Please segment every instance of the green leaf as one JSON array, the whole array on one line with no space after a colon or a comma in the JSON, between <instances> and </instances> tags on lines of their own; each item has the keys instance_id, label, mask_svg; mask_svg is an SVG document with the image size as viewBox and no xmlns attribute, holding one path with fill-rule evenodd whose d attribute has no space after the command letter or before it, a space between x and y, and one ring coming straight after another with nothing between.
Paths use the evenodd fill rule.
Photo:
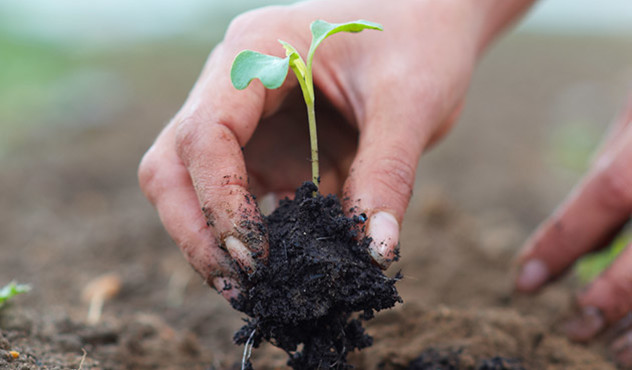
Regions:
<instances>
[{"instance_id":1,"label":"green leaf","mask_svg":"<svg viewBox=\"0 0 632 370\"><path fill-rule=\"evenodd\" d=\"M231 81L234 87L239 90L245 89L253 79L259 79L266 88L271 89L279 88L285 80L288 72L290 57L282 58L259 53L251 50L244 50L238 54L233 62L231 70Z\"/></svg>"},{"instance_id":2,"label":"green leaf","mask_svg":"<svg viewBox=\"0 0 632 370\"><path fill-rule=\"evenodd\" d=\"M296 49L290 44L282 40L278 40L282 45L285 48L287 57L289 57L289 65L295 74L297 78L302 91L304 97L307 104L314 101L314 97L313 86L307 84L307 77L309 73L305 64L302 58Z\"/></svg>"},{"instance_id":3,"label":"green leaf","mask_svg":"<svg viewBox=\"0 0 632 370\"><path fill-rule=\"evenodd\" d=\"M632 240L632 232L628 231L621 234L606 248L597 252L592 253L581 258L576 264L575 269L581 284L588 284L596 278L612 264L626 248Z\"/></svg>"},{"instance_id":4,"label":"green leaf","mask_svg":"<svg viewBox=\"0 0 632 370\"><path fill-rule=\"evenodd\" d=\"M299 78L305 78L306 72L306 66L302 58L296 49L290 44L282 40L278 40L286 50L286 56L290 58L289 61L289 65L295 72Z\"/></svg>"},{"instance_id":5,"label":"green leaf","mask_svg":"<svg viewBox=\"0 0 632 370\"><path fill-rule=\"evenodd\" d=\"M307 66L310 71L311 68L314 52L321 42L331 35L341 32L353 32L351 33L359 32L365 29L383 30L383 28L380 24L363 20L359 20L345 23L331 23L321 20L315 20L310 26L312 34L312 42L309 50L307 60Z\"/></svg>"},{"instance_id":6,"label":"green leaf","mask_svg":"<svg viewBox=\"0 0 632 370\"><path fill-rule=\"evenodd\" d=\"M15 282L11 282L0 289L0 308L10 299L15 296L19 294L28 292L31 288L30 285L22 284L18 284Z\"/></svg>"}]
</instances>

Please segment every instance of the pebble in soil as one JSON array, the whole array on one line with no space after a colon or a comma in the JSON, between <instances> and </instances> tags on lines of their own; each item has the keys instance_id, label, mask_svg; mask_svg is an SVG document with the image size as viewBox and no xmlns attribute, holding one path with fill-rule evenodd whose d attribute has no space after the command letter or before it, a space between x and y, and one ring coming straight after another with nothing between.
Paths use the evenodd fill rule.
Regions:
<instances>
[{"instance_id":1,"label":"pebble in soil","mask_svg":"<svg viewBox=\"0 0 632 370\"><path fill-rule=\"evenodd\" d=\"M368 253L370 239L358 237L364 222L364 217L349 218L344 215L339 199L333 195L314 194L318 188L312 183L308 181L296 190L294 200L281 200L279 207L265 220L269 236L270 253L266 266L260 266L255 275L241 281L246 288L240 297L232 302L234 307L248 315L247 324L237 332L234 339L236 343L258 346L263 339L286 351L289 356L288 365L295 369L314 369L319 368L346 369L351 367L346 360L347 354L353 350L366 348L372 344L372 338L364 332L362 321L372 318L376 311L392 307L401 300L394 285L400 277L388 278L372 261Z\"/></svg>"}]
</instances>

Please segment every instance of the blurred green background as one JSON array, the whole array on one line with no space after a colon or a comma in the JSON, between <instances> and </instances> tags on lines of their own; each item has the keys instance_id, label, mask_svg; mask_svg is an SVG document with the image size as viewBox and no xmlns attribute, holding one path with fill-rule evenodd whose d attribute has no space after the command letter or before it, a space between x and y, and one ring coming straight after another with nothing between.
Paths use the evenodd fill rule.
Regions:
<instances>
[{"instance_id":1,"label":"blurred green background","mask_svg":"<svg viewBox=\"0 0 632 370\"><path fill-rule=\"evenodd\" d=\"M83 127L108 123L120 112L137 104L138 99L147 99L150 93L165 89L167 84L190 85L206 54L221 37L230 19L244 10L269 4L289 3L291 1L243 0L234 2L191 0L177 2L157 1L110 1L98 0L89 2L32 0L3 0L0 4L0 140L0 157L38 131L48 132L60 126L74 126ZM541 3L514 33L564 34L568 35L623 34L632 35L632 5L628 0L592 2L587 0L548 0ZM554 154L573 168L583 161L583 152L592 148L594 133L585 121L591 118L576 117L575 122L564 122L581 128L581 132L565 133L563 127L555 132L560 138L564 152ZM171 76L177 70L179 76Z\"/></svg>"}]
</instances>

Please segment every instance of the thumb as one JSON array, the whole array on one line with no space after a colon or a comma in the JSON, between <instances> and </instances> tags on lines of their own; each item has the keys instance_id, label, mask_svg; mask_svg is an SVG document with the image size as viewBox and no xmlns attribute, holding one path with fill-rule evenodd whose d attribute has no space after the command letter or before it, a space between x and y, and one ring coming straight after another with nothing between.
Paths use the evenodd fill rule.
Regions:
<instances>
[{"instance_id":1,"label":"thumb","mask_svg":"<svg viewBox=\"0 0 632 370\"><path fill-rule=\"evenodd\" d=\"M345 207L350 213L366 215L367 224L364 230L372 240L369 251L374 260L383 268L387 268L393 260L397 258L400 227L405 212L412 194L417 163L429 136L425 131L423 122L430 119L429 115L421 116L418 102L404 102L400 99L389 99L382 93L375 103L367 105L366 118L360 120L360 135L357 154L353 162L344 187L344 199Z\"/></svg>"}]
</instances>

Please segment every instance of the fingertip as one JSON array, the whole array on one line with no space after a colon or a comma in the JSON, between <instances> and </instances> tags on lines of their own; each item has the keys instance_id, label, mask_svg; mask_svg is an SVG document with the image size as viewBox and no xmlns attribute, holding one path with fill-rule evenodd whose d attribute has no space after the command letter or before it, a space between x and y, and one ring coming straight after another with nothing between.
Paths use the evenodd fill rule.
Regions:
<instances>
[{"instance_id":1,"label":"fingertip","mask_svg":"<svg viewBox=\"0 0 632 370\"><path fill-rule=\"evenodd\" d=\"M271 192L266 194L258 199L257 202L262 215L267 216L276 210L280 206L280 201L286 198L290 199L294 199L294 193L289 191L279 191L277 192Z\"/></svg>"},{"instance_id":2,"label":"fingertip","mask_svg":"<svg viewBox=\"0 0 632 370\"><path fill-rule=\"evenodd\" d=\"M269 215L278 207L279 199L275 193L268 193L261 197L257 200L258 204L260 210L263 215Z\"/></svg>"},{"instance_id":3,"label":"fingertip","mask_svg":"<svg viewBox=\"0 0 632 370\"><path fill-rule=\"evenodd\" d=\"M606 321L600 309L592 306L587 306L582 308L580 313L564 323L563 330L570 339L577 342L587 342L592 339L604 329Z\"/></svg>"},{"instance_id":4,"label":"fingertip","mask_svg":"<svg viewBox=\"0 0 632 370\"><path fill-rule=\"evenodd\" d=\"M370 217L367 231L367 235L372 239L369 248L369 253L376 263L383 269L387 269L396 257L396 250L399 240L399 224L396 218L391 213L384 211L379 211Z\"/></svg>"},{"instance_id":5,"label":"fingertip","mask_svg":"<svg viewBox=\"0 0 632 370\"><path fill-rule=\"evenodd\" d=\"M532 259L524 262L519 270L515 285L517 291L525 293L533 293L540 289L550 278L550 272L548 266L542 261L538 259Z\"/></svg>"},{"instance_id":6,"label":"fingertip","mask_svg":"<svg viewBox=\"0 0 632 370\"><path fill-rule=\"evenodd\" d=\"M632 331L628 331L616 339L615 339L610 347L610 350L616 362L619 366L628 367L632 366Z\"/></svg>"}]
</instances>

